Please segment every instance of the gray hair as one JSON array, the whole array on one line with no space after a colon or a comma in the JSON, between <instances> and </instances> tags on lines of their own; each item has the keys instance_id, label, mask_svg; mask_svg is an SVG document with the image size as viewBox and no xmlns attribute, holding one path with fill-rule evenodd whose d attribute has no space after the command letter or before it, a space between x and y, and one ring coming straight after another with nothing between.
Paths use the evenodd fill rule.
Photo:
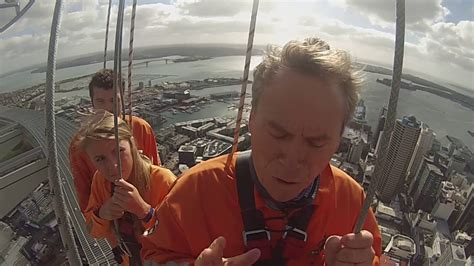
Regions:
<instances>
[{"instance_id":1,"label":"gray hair","mask_svg":"<svg viewBox=\"0 0 474 266\"><path fill-rule=\"evenodd\" d=\"M305 74L315 75L327 81L335 82L342 91L346 100L346 111L345 122L350 120L354 111L359 98L359 89L363 80L360 71L355 71L352 66L349 54L341 50L333 49L324 41L318 38L309 38L302 41L289 41L283 48L268 46L262 62L256 67L253 74L254 78L252 89L252 108L257 109L258 103L263 91L264 87L270 83L273 77L281 68L286 67Z\"/></svg>"}]
</instances>

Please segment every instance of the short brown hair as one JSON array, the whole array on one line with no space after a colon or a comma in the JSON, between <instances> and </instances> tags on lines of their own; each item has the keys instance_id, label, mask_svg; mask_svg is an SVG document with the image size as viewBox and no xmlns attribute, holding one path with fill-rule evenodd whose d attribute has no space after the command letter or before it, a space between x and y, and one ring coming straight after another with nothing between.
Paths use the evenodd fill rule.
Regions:
<instances>
[{"instance_id":1,"label":"short brown hair","mask_svg":"<svg viewBox=\"0 0 474 266\"><path fill-rule=\"evenodd\" d=\"M93 75L91 80L89 84L89 95L92 101L93 99L93 89L94 87L99 88L106 90L113 89L114 79L117 77L112 69L101 69ZM122 78L122 90L123 92L124 85L124 81Z\"/></svg>"},{"instance_id":2,"label":"short brown hair","mask_svg":"<svg viewBox=\"0 0 474 266\"><path fill-rule=\"evenodd\" d=\"M268 47L265 55L262 61L256 68L253 74L254 78L252 89L252 108L257 109L259 100L264 88L272 79L279 69L286 67L305 74L316 75L322 79L334 81L343 92L345 96L346 107L345 114L345 122L350 120L354 111L359 98L359 89L362 82L362 78L359 71L354 71L348 53L344 51L330 48L329 44L318 38L309 38L302 41L289 41L283 48L275 47Z\"/></svg>"}]
</instances>

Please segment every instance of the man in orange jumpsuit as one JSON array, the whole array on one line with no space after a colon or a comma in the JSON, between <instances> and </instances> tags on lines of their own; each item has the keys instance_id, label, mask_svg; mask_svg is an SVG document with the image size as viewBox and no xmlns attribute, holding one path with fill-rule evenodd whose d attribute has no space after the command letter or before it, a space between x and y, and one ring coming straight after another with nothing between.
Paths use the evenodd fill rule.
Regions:
<instances>
[{"instance_id":1,"label":"man in orange jumpsuit","mask_svg":"<svg viewBox=\"0 0 474 266\"><path fill-rule=\"evenodd\" d=\"M252 145L252 153L241 153L234 155L232 162L226 166L227 156L219 157L202 163L191 169L178 180L156 213L157 223L154 231L143 240L142 254L147 261L158 263L178 263L198 265L343 265L378 265L381 252L381 237L374 215L370 211L360 235L352 233L364 199L363 189L348 175L328 163L338 147L345 123L351 119L358 97L359 80L346 53L332 49L323 40L312 38L301 42L292 41L282 49L271 49L254 71L254 80L252 90L252 109L249 123Z\"/></svg>"},{"instance_id":2,"label":"man in orange jumpsuit","mask_svg":"<svg viewBox=\"0 0 474 266\"><path fill-rule=\"evenodd\" d=\"M77 147L77 136L74 136L69 147L69 157L71 170L81 211L84 213L88 203L91 190L92 179L96 169L88 157L86 153ZM107 69L103 69L94 74L89 84L89 93L94 109L100 109L113 112L113 81L115 77L113 70ZM151 160L153 164L157 165L161 164L157 151L157 145L153 130L149 124L144 120L138 117L132 116L132 123L133 135L138 148L145 155ZM118 94L118 104L122 100ZM128 116L125 121L129 122ZM120 112L122 108L117 108Z\"/></svg>"}]
</instances>

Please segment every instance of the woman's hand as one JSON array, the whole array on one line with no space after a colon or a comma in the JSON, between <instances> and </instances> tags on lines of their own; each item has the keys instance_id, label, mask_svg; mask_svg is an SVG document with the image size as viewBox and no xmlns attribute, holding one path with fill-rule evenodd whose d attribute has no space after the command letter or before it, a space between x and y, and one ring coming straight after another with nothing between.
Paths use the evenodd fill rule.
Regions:
<instances>
[{"instance_id":1,"label":"woman's hand","mask_svg":"<svg viewBox=\"0 0 474 266\"><path fill-rule=\"evenodd\" d=\"M140 219L145 218L149 211L151 206L143 200L137 188L123 179L121 179L115 182L115 189L114 193L112 197L114 203L115 203L125 210L136 215Z\"/></svg>"},{"instance_id":2,"label":"woman's hand","mask_svg":"<svg viewBox=\"0 0 474 266\"><path fill-rule=\"evenodd\" d=\"M112 197L107 200L101 207L99 211L99 216L101 219L108 220L115 220L122 217L124 213L125 209L115 201Z\"/></svg>"}]
</instances>

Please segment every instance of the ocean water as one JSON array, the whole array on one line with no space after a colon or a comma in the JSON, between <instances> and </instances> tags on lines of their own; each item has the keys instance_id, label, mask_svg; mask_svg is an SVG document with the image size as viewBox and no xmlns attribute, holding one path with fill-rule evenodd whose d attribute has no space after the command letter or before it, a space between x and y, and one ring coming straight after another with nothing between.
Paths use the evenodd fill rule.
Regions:
<instances>
[{"instance_id":1,"label":"ocean water","mask_svg":"<svg viewBox=\"0 0 474 266\"><path fill-rule=\"evenodd\" d=\"M420 120L428 124L436 133L438 140L449 134L462 140L470 149L474 152L474 138L468 134L467 130L474 131L474 112L454 102L426 92L402 90L400 92L397 111L397 117L410 114L414 115ZM174 82L181 81L223 77L238 78L242 76L245 57L241 56L230 56L226 57L218 57L208 60L167 64L163 61L150 62L147 68L143 63L133 67L133 85L141 81L147 84L151 80L153 85L168 81ZM390 87L376 82L376 78L390 78L389 76L365 72L366 80L361 92L361 98L364 99L367 110L366 118L369 124L374 128L377 122L380 109L389 102ZM168 112L163 114L168 120L168 124L187 120L216 116L236 116L236 110L228 108L228 103L215 102L192 114L180 113L174 115ZM0 92L12 91L45 82L45 73L33 74L26 71L8 76L0 79ZM91 74L102 67L100 63L57 70L56 79L61 80ZM207 95L214 92L229 91L240 91L241 85L215 87L192 92L192 94L200 96ZM88 96L87 89L63 93L57 93L56 98L68 97L76 95ZM261 57L252 57L251 70L260 62ZM112 67L113 63L108 61L108 66ZM123 72L125 76L128 70L124 68ZM247 92L251 92L251 86L248 86ZM246 102L251 103L248 97Z\"/></svg>"}]
</instances>

